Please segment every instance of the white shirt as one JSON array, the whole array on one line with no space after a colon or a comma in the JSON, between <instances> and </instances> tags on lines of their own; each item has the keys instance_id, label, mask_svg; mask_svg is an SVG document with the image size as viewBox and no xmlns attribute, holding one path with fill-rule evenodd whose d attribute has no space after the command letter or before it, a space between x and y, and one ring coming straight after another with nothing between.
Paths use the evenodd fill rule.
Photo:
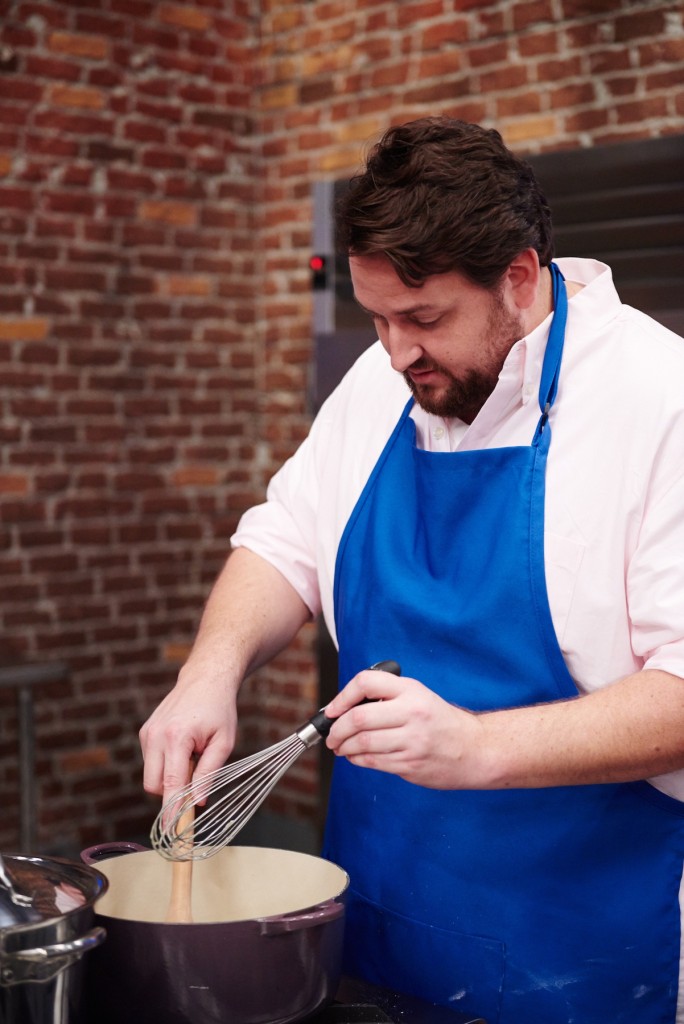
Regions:
<instances>
[{"instance_id":1,"label":"white shirt","mask_svg":"<svg viewBox=\"0 0 684 1024\"><path fill-rule=\"evenodd\" d=\"M644 668L661 669L684 678L684 340L619 300L609 267L592 260L558 259L566 279L585 285L570 301L558 392L549 420L552 433L546 481L545 560L550 608L557 638L571 674L581 692L588 692ZM315 615L322 610L330 634L335 639L332 586L338 545L347 520L410 394L402 376L394 371L379 341L362 355L323 406L302 446L272 479L265 502L244 514L231 543L250 548L278 568ZM453 451L530 444L539 418L538 387L551 316L511 348L495 389L471 425L442 419L413 406L418 445L430 451ZM684 771L650 780L669 794L684 800Z\"/></svg>"}]
</instances>

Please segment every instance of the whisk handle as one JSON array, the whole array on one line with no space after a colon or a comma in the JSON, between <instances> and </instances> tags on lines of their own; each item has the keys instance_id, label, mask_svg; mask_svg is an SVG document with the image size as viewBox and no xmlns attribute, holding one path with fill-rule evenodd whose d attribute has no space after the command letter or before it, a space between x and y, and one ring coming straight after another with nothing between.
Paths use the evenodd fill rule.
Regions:
<instances>
[{"instance_id":1,"label":"whisk handle","mask_svg":"<svg viewBox=\"0 0 684 1024\"><path fill-rule=\"evenodd\" d=\"M401 676L401 667L395 660L383 660L372 665L371 670L383 671L397 676Z\"/></svg>"},{"instance_id":2,"label":"whisk handle","mask_svg":"<svg viewBox=\"0 0 684 1024\"><path fill-rule=\"evenodd\" d=\"M297 733L307 746L312 746L322 738L327 737L335 720L326 716L321 709L309 720L304 728ZM371 666L371 670L384 671L399 676L401 675L401 668L397 662L392 660L378 662ZM360 704L373 703L371 699L365 698ZM311 731L310 726L315 732Z\"/></svg>"}]
</instances>

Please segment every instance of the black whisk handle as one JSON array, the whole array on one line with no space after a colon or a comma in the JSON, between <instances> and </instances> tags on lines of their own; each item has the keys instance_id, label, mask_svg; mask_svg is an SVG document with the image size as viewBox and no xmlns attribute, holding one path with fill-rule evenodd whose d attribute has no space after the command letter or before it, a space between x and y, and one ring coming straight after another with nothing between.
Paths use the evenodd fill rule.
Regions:
<instances>
[{"instance_id":1,"label":"black whisk handle","mask_svg":"<svg viewBox=\"0 0 684 1024\"><path fill-rule=\"evenodd\" d=\"M321 710L309 720L308 724L312 726L318 733L323 738L327 737L335 720L326 716L322 710ZM371 666L371 670L382 671L388 672L398 676L401 676L401 668L397 662L392 660L388 660L378 662ZM360 704L372 703L372 699L366 698Z\"/></svg>"},{"instance_id":2,"label":"black whisk handle","mask_svg":"<svg viewBox=\"0 0 684 1024\"><path fill-rule=\"evenodd\" d=\"M376 663L371 666L371 670L383 671L399 676L401 675L401 667L395 660L385 660Z\"/></svg>"}]
</instances>

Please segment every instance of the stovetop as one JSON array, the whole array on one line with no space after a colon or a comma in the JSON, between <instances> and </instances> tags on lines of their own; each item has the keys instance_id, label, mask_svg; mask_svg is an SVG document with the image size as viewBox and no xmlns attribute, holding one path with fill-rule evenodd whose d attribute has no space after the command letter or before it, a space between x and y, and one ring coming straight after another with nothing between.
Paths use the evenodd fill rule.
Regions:
<instances>
[{"instance_id":1,"label":"stovetop","mask_svg":"<svg viewBox=\"0 0 684 1024\"><path fill-rule=\"evenodd\" d=\"M308 1019L306 1024L487 1024L484 1019L432 1004L404 994L385 990L358 979L344 978L341 983L334 1002Z\"/></svg>"}]
</instances>

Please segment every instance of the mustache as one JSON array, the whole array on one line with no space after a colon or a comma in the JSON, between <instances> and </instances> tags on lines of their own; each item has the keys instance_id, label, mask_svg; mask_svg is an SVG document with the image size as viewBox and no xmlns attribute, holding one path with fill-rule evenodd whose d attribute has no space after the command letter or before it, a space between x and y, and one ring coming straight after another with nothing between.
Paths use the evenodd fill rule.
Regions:
<instances>
[{"instance_id":1,"label":"mustache","mask_svg":"<svg viewBox=\"0 0 684 1024\"><path fill-rule=\"evenodd\" d=\"M444 368L437 363L429 360L424 357L421 357L408 367L404 374L408 374L412 371L420 372L431 371L439 371L444 372Z\"/></svg>"}]
</instances>

